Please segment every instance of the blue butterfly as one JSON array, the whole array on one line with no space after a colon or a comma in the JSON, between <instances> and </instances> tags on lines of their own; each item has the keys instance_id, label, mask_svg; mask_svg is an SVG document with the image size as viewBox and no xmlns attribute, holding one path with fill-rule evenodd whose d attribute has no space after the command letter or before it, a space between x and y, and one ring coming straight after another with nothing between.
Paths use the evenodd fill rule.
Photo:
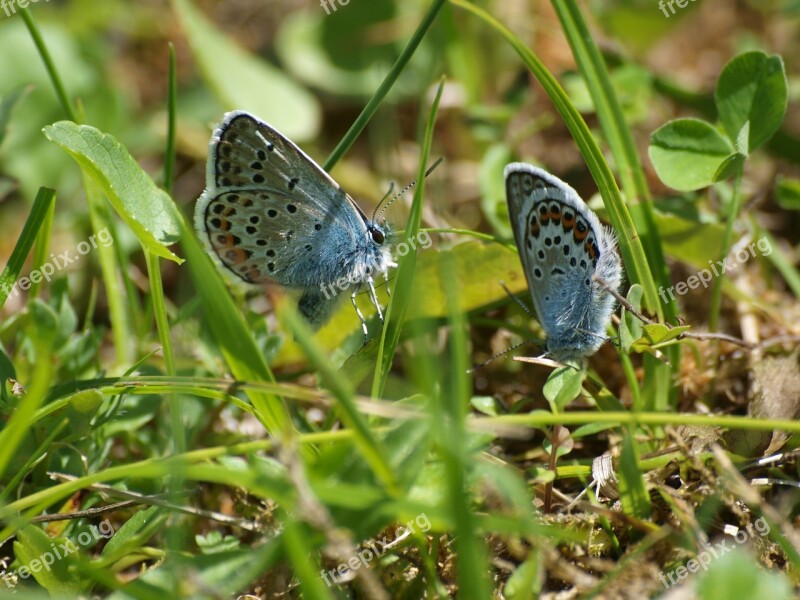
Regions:
<instances>
[{"instance_id":1,"label":"blue butterfly","mask_svg":"<svg viewBox=\"0 0 800 600\"><path fill-rule=\"evenodd\" d=\"M355 301L356 292L365 284L381 321L383 316L376 296L373 277L380 274L387 278L389 268L395 266L389 247L391 232L385 223L370 219L329 175L296 145L269 125L242 110L226 113L212 135L207 166L206 189L195 206L194 225L208 251L229 271L248 283L275 282L286 287L300 290L299 310L313 326L319 326L327 320L336 304L337 290L353 288L351 297L366 336L366 322Z\"/></svg>"},{"instance_id":2,"label":"blue butterfly","mask_svg":"<svg viewBox=\"0 0 800 600\"><path fill-rule=\"evenodd\" d=\"M602 226L598 219L572 187L546 171L525 163L510 163L504 169L508 208L515 239L538 318L547 335L547 354L560 361L580 359L594 354L606 340L605 333L615 306L615 299L603 285L594 279L596 275L616 291L620 287L623 271L613 231Z\"/></svg>"}]
</instances>

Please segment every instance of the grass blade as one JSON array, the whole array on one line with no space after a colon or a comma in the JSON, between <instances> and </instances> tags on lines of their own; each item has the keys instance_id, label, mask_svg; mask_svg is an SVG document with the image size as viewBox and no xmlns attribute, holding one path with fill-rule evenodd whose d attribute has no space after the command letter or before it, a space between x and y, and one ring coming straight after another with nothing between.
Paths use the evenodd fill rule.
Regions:
<instances>
[{"instance_id":1,"label":"grass blade","mask_svg":"<svg viewBox=\"0 0 800 600\"><path fill-rule=\"evenodd\" d=\"M38 26L27 8L20 8L20 14L32 38L41 57L62 107L69 120L78 123L78 118L70 102L65 88L39 30Z\"/></svg>"},{"instance_id":2,"label":"grass blade","mask_svg":"<svg viewBox=\"0 0 800 600\"><path fill-rule=\"evenodd\" d=\"M403 71L432 24L440 10L447 0L433 0L431 6L406 46L372 97L325 162L323 168L328 172L341 159L363 130Z\"/></svg>"},{"instance_id":3,"label":"grass blade","mask_svg":"<svg viewBox=\"0 0 800 600\"><path fill-rule=\"evenodd\" d=\"M441 406L439 418L435 419L441 446L440 450L445 472L448 501L455 519L459 589L465 598L483 599L491 597L487 573L488 560L481 536L478 532L471 504L472 496L469 492L469 469L471 452L465 422L472 386L468 370L470 366L467 349L467 327L458 299L458 282L454 276L455 272L445 259L442 264L441 275L448 302L449 314L450 380L442 384L444 391L441 402L433 402L437 407Z\"/></svg>"},{"instance_id":4,"label":"grass blade","mask_svg":"<svg viewBox=\"0 0 800 600\"><path fill-rule=\"evenodd\" d=\"M55 200L55 190L42 187L38 192L31 210L18 240L4 269L0 275L0 307L1 309L16 284L25 261L38 235L40 230L47 221Z\"/></svg>"},{"instance_id":5,"label":"grass blade","mask_svg":"<svg viewBox=\"0 0 800 600\"><path fill-rule=\"evenodd\" d=\"M315 342L308 326L297 313L296 309L287 301L282 301L279 311L279 317L285 326L294 336L311 363L320 375L324 385L330 390L337 402L340 417L347 427L354 431L355 441L365 460L371 467L376 476L392 494L398 493L399 489L394 472L390 464L386 449L373 433L364 417L359 411L354 401L354 392L349 381L332 366Z\"/></svg>"},{"instance_id":6,"label":"grass blade","mask_svg":"<svg viewBox=\"0 0 800 600\"><path fill-rule=\"evenodd\" d=\"M196 289L200 297L207 323L234 377L241 381L266 381L274 383L274 378L260 350L240 313L234 304L220 275L192 231L182 219L182 233L181 242ZM250 390L246 392L255 407L257 416L272 436L293 435L294 428L287 408L281 399L274 395L256 390Z\"/></svg>"},{"instance_id":7,"label":"grass blade","mask_svg":"<svg viewBox=\"0 0 800 600\"><path fill-rule=\"evenodd\" d=\"M618 186L601 152L588 127L558 82L534 53L508 29L488 13L464 0L450 0L453 4L466 10L479 17L504 37L519 55L550 97L577 145L598 187L612 222L618 234L620 247L632 282L642 284L647 306L658 306L659 302L655 283L639 236L635 229L630 213L622 200Z\"/></svg>"},{"instance_id":8,"label":"grass blade","mask_svg":"<svg viewBox=\"0 0 800 600\"><path fill-rule=\"evenodd\" d=\"M416 246L409 245L415 249L401 258L397 271L395 291L391 298L386 312L385 323L381 336L378 353L379 363L373 379L372 396L379 397L383 391L395 351L399 342L402 328L411 300L417 254ZM426 182L425 175L430 154L435 123L444 83L442 79L428 115L420 159L414 195L404 238L410 240L416 237L419 231L422 211L422 200Z\"/></svg>"},{"instance_id":9,"label":"grass blade","mask_svg":"<svg viewBox=\"0 0 800 600\"><path fill-rule=\"evenodd\" d=\"M575 0L554 0L552 3L557 13L579 68L591 95L600 124L611 149L624 191L629 201L635 205L632 214L638 231L641 235L650 266L654 268L656 278L664 287L669 285L669 274L653 212L652 200L642 165L630 129L626 123L622 109L613 87L604 59L591 34ZM671 320L677 313L675 302L670 299L664 304L668 316ZM660 319L664 318L661 302L652 307Z\"/></svg>"}]
</instances>

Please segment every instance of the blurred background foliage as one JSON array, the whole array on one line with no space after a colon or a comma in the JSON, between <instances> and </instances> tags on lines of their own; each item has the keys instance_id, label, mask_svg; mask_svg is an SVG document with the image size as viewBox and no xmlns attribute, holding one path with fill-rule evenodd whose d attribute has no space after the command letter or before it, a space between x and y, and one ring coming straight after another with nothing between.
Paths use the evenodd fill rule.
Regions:
<instances>
[{"instance_id":1,"label":"blurred background foliage","mask_svg":"<svg viewBox=\"0 0 800 600\"><path fill-rule=\"evenodd\" d=\"M209 131L226 110L245 109L273 124L321 164L370 99L431 5L428 0L330 0L324 6L313 0L143 0L42 0L29 6L82 121L116 137L160 186L167 135L168 43L175 44L178 86L177 159L172 197L187 216L204 188ZM552 103L509 45L473 15L447 4L365 131L331 173L368 213L394 181L400 187L416 177L425 120L442 74L446 75L431 153L447 159L428 179L421 223L427 227L465 230L436 235L436 250L420 253L409 320L451 326L453 302L470 312L470 340L476 362L531 336L531 319L502 292L501 280L515 293L527 289L509 229L502 175L503 165L517 159L541 164L574 186L608 220L582 157ZM695 0L667 17L654 0L589 0L582 5L603 54L655 200L658 228L676 282L717 256L733 194L728 182L698 192L677 192L661 184L646 156L650 134L674 116L697 116L715 123L714 87L725 63L743 51L760 50L784 57L789 84L788 112L779 132L747 162L742 219L756 231L769 230L788 266L758 261L765 275L756 289L725 288L730 299L750 302L770 317L766 333L785 333L800 320L796 299L800 193L800 3L796 0ZM135 372L143 376L165 374L149 297L147 265L134 234L111 218L130 328L131 363L121 364L114 355L108 305L94 253L60 273L35 301L13 294L0 311L0 376L28 383L44 375L61 404L30 430L18 454L25 484L9 469L4 502L48 488L47 468L79 475L109 466L169 455L174 448L162 401L168 391L97 396L75 383ZM0 14L0 224L0 257L9 257L41 185L57 190L49 251L71 251L92 232L81 175L71 158L42 134L42 128L66 117L20 15ZM480 0L476 3L513 31L562 83L615 169L587 88L549 1L538 0ZM360 540L403 512L387 506L371 472L350 446L329 444L308 467L309 478L328 493L326 508ZM221 378L225 368L211 334L201 325L196 289L187 267L161 262L178 373ZM403 422L383 440L392 451L392 466L411 500L439 505L438 524L447 520L446 461L425 460L430 449L444 437L435 420ZM285 501L297 486L271 457L221 459L222 471L259 499L209 483L198 491L198 504L250 516L276 510L269 493ZM280 380L314 387L319 369L272 314L272 296L233 287L232 293L256 342ZM212 403L188 392L179 394L189 448L231 444L265 436L240 394L222 387ZM547 373L504 359L476 373L469 407L485 415L520 414L549 406L541 392ZM734 410L743 411L746 376L720 369L719 381L708 355L695 350L670 380L679 391L676 407L693 409L698 396L716 407L734 396ZM432 390L458 396L460 357L444 356L434 368L404 348L382 396L416 407L417 395ZM503 452L521 464L520 472L480 462L470 474L471 482L495 481L516 508L531 506L524 483L544 482L530 464L547 460L548 441L537 430L537 444L504 441ZM348 302L315 338L333 366L342 366L354 384L365 380L371 365L348 359L361 348L363 334ZM628 408L639 393L625 386L640 373L638 361L622 374L614 347L607 345L594 360L602 380ZM327 433L338 421L327 405L303 406L292 415L308 431ZM681 314L694 325L706 323L709 300L689 295ZM603 424L574 436L588 453L605 451L607 439L591 437L612 426ZM490 448L495 438L483 432L464 439L464 456ZM126 484L142 492L161 492L158 476L136 474ZM412 201L409 193L391 207L389 221L403 228ZM198 569L216 541L197 527ZM426 332L429 350L444 355L448 340L436 330ZM53 371L41 371L43 329L48 331ZM284 590L292 578L278 568L264 586ZM443 580L454 581L452 564L427 557ZM455 301L442 283L442 264L458 286ZM155 513L142 540L149 540L166 518ZM232 556L223 573L233 573L245 553ZM440 383L425 368L449 373ZM523 563L531 574L537 569L534 555ZM409 582L407 598L421 592ZM54 439L53 451L35 465ZM351 493L342 501L337 485ZM737 327L732 316L722 330ZM30 257L23 272L36 266Z\"/></svg>"}]
</instances>

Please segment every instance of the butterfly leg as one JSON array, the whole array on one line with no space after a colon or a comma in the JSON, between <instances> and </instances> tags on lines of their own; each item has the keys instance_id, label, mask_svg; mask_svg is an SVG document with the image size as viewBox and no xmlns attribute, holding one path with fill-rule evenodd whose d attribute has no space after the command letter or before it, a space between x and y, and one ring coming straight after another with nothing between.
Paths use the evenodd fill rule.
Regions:
<instances>
[{"instance_id":1,"label":"butterfly leg","mask_svg":"<svg viewBox=\"0 0 800 600\"><path fill-rule=\"evenodd\" d=\"M384 276L386 284L386 291L387 297L391 297L391 292L389 284L389 274L387 269L385 272L384 270Z\"/></svg>"},{"instance_id":2,"label":"butterfly leg","mask_svg":"<svg viewBox=\"0 0 800 600\"><path fill-rule=\"evenodd\" d=\"M378 301L372 277L371 276L366 279L366 281L369 291L371 301L376 308L378 316L381 322L385 321L384 320L382 310Z\"/></svg>"},{"instance_id":3,"label":"butterfly leg","mask_svg":"<svg viewBox=\"0 0 800 600\"><path fill-rule=\"evenodd\" d=\"M356 296L359 290L360 286L356 286L356 288L351 295L351 300L357 314L361 322L362 329L364 334L364 344L366 345L368 338L368 330L366 321L360 309L357 304L356 300Z\"/></svg>"}]
</instances>

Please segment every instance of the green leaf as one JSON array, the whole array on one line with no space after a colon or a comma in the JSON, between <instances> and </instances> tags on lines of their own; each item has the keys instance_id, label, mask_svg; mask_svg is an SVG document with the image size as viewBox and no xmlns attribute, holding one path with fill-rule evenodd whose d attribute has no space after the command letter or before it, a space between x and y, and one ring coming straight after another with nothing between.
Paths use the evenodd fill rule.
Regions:
<instances>
[{"instance_id":1,"label":"green leaf","mask_svg":"<svg viewBox=\"0 0 800 600\"><path fill-rule=\"evenodd\" d=\"M69 404L68 409L65 414L70 421L73 432L88 433L91 431L90 425L92 420L98 411L105 397L98 389L90 389L77 392L69 397Z\"/></svg>"},{"instance_id":2,"label":"green leaf","mask_svg":"<svg viewBox=\"0 0 800 600\"><path fill-rule=\"evenodd\" d=\"M145 173L128 152L114 137L88 125L78 125L69 121L60 121L43 129L48 139L59 145L75 159L83 172L101 188L118 214L135 234L145 249L159 256L180 263L184 262L165 247L178 241L180 236L180 218L170 196L156 186L152 179Z\"/></svg>"},{"instance_id":3,"label":"green leaf","mask_svg":"<svg viewBox=\"0 0 800 600\"><path fill-rule=\"evenodd\" d=\"M12 90L0 99L0 145L7 134L7 127L10 120L12 111L20 99L33 89L33 85L21 85Z\"/></svg>"},{"instance_id":4,"label":"green leaf","mask_svg":"<svg viewBox=\"0 0 800 600\"><path fill-rule=\"evenodd\" d=\"M718 259L724 233L724 227L716 223L704 223L697 219L687 219L672 213L662 213L656 212L656 223L661 236L666 254L685 263L697 268L707 267L709 261Z\"/></svg>"},{"instance_id":5,"label":"green leaf","mask_svg":"<svg viewBox=\"0 0 800 600\"><path fill-rule=\"evenodd\" d=\"M503 592L504 597L510 600L522 600L537 597L541 589L541 583L543 576L543 566L538 549L532 548L528 557L511 575L506 583Z\"/></svg>"},{"instance_id":6,"label":"green leaf","mask_svg":"<svg viewBox=\"0 0 800 600\"><path fill-rule=\"evenodd\" d=\"M41 432L44 437L66 418L69 422L70 426L68 430L71 435L80 436L88 434L91 430L91 422L101 405L105 397L99 390L93 388L77 392L61 400L57 403L50 403L40 410L39 414L43 417L41 423L38 423L36 429ZM53 406L58 408L52 411Z\"/></svg>"},{"instance_id":7,"label":"green leaf","mask_svg":"<svg viewBox=\"0 0 800 600\"><path fill-rule=\"evenodd\" d=\"M642 336L642 322L635 316L623 307L621 323L619 329L621 347L628 352L636 339L637 340ZM643 293L643 289L638 284L634 284L629 290L626 298L634 308L641 311L641 301Z\"/></svg>"},{"instance_id":8,"label":"green leaf","mask_svg":"<svg viewBox=\"0 0 800 600\"><path fill-rule=\"evenodd\" d=\"M162 507L153 506L137 512L117 530L102 550L101 554L104 558L108 557L117 560L129 552L141 546L162 528L168 516L167 512Z\"/></svg>"},{"instance_id":9,"label":"green leaf","mask_svg":"<svg viewBox=\"0 0 800 600\"><path fill-rule=\"evenodd\" d=\"M652 163L661 181L676 190L689 191L709 186L714 183L714 178L723 162L733 153L734 149L730 141L710 124L699 119L679 119L668 122L652 134L648 152Z\"/></svg>"},{"instance_id":10,"label":"green leaf","mask_svg":"<svg viewBox=\"0 0 800 600\"><path fill-rule=\"evenodd\" d=\"M205 320L234 378L243 381L275 381L264 355L260 350L238 307L234 303L221 276L188 224L183 221L184 232L181 243L187 258L187 264L203 309ZM256 411L257 416L271 434L276 435L292 431L292 423L286 407L281 399L269 392L257 389L251 389L246 392Z\"/></svg>"},{"instance_id":11,"label":"green leaf","mask_svg":"<svg viewBox=\"0 0 800 600\"><path fill-rule=\"evenodd\" d=\"M172 5L180 20L194 55L205 79L226 109L241 109L257 115L291 139L301 141L313 138L319 130L321 117L319 104L312 94L286 76L284 72L263 60L252 55L221 33L198 11L187 0L173 0Z\"/></svg>"},{"instance_id":12,"label":"green leaf","mask_svg":"<svg viewBox=\"0 0 800 600\"><path fill-rule=\"evenodd\" d=\"M537 466L529 469L530 476L533 481L539 484L552 483L555 479L556 473L552 470L544 466Z\"/></svg>"},{"instance_id":13,"label":"green leaf","mask_svg":"<svg viewBox=\"0 0 800 600\"><path fill-rule=\"evenodd\" d=\"M747 151L751 152L771 138L782 122L787 108L787 82L783 62L779 55L769 56L760 50L739 55L726 64L718 80L715 97L720 119L731 140L735 140L746 123L750 123Z\"/></svg>"},{"instance_id":14,"label":"green leaf","mask_svg":"<svg viewBox=\"0 0 800 600\"><path fill-rule=\"evenodd\" d=\"M750 126L750 122L748 119L743 125L741 129L737 135L735 142L737 152L746 156L748 155L749 145Z\"/></svg>"},{"instance_id":15,"label":"green leaf","mask_svg":"<svg viewBox=\"0 0 800 600\"><path fill-rule=\"evenodd\" d=\"M736 151L736 153L729 155L721 164L714 175L713 182L719 182L734 176L738 173L742 171L747 156Z\"/></svg>"},{"instance_id":16,"label":"green leaf","mask_svg":"<svg viewBox=\"0 0 800 600\"><path fill-rule=\"evenodd\" d=\"M39 584L52 594L67 594L76 595L80 590L80 580L75 570L69 569L70 565L75 563L76 556L71 549L70 554L65 556L56 553L62 543L74 549L75 544L65 539L52 539L38 527L33 525L28 525L17 532L17 539L13 544L16 557L22 566L16 571L22 580L27 579L26 573L33 576Z\"/></svg>"},{"instance_id":17,"label":"green leaf","mask_svg":"<svg viewBox=\"0 0 800 600\"><path fill-rule=\"evenodd\" d=\"M35 199L34 204L5 267L0 274L0 309L3 306L9 295L13 292L18 295L17 285L23 282L18 280L21 270L40 231L45 222L55 200L55 190L40 188Z\"/></svg>"},{"instance_id":18,"label":"green leaf","mask_svg":"<svg viewBox=\"0 0 800 600\"><path fill-rule=\"evenodd\" d=\"M668 327L664 324L656 323L643 326L644 335L633 343L632 349L637 352L641 352L646 351L653 347L669 342L676 339L682 334L690 329L690 326L684 326Z\"/></svg>"},{"instance_id":19,"label":"green leaf","mask_svg":"<svg viewBox=\"0 0 800 600\"><path fill-rule=\"evenodd\" d=\"M583 378L583 371L574 368L570 366L565 366L557 369L552 372L545 383L543 389L543 394L553 408L553 412L559 412L580 394L582 388Z\"/></svg>"},{"instance_id":20,"label":"green leaf","mask_svg":"<svg viewBox=\"0 0 800 600\"><path fill-rule=\"evenodd\" d=\"M736 548L734 543L729 540L726 546L735 548L733 552L723 554L717 558L707 548L699 553L694 565L690 566L691 560L686 563L683 572L698 572L702 566L704 572L707 567L708 571L700 575L695 587L700 600L726 600L730 598L768 598L772 600L788 600L795 597L791 584L784 573L766 571L760 568L756 559L742 548Z\"/></svg>"},{"instance_id":21,"label":"green leaf","mask_svg":"<svg viewBox=\"0 0 800 600\"><path fill-rule=\"evenodd\" d=\"M471 311L506 299L507 295L499 283L503 280L512 293L522 292L527 286L517 252L499 244L468 241L447 250L435 250L431 236L426 238L421 234L416 237L424 241L425 245L418 244L418 261L412 288L411 299L407 320L441 318L446 314L445 293L439 272L443 261L449 256L459 284L459 301L461 311ZM344 359L363 347L363 338L358 319L349 302L342 301L336 314L315 335L315 343L330 352L335 352L334 358ZM291 340L287 340L272 363L274 366L295 363L304 357L297 344ZM368 320L375 312L374 307L362 293L357 300L363 313ZM387 301L383 286L377 289L379 301L385 305ZM475 277L475 273L489 273L489 279Z\"/></svg>"},{"instance_id":22,"label":"green leaf","mask_svg":"<svg viewBox=\"0 0 800 600\"><path fill-rule=\"evenodd\" d=\"M650 499L642 473L638 465L638 452L631 433L629 432L623 439L621 454L618 473L620 497L624 512L628 515L643 519L649 518L651 508Z\"/></svg>"},{"instance_id":23,"label":"green leaf","mask_svg":"<svg viewBox=\"0 0 800 600\"><path fill-rule=\"evenodd\" d=\"M497 406L498 404L495 398L488 396L475 396L471 398L470 403L475 410L483 414L491 416L497 416L498 414Z\"/></svg>"},{"instance_id":24,"label":"green leaf","mask_svg":"<svg viewBox=\"0 0 800 600\"><path fill-rule=\"evenodd\" d=\"M571 432L564 426L559 426L557 430L554 428L551 434L543 440L542 447L545 453L551 456L553 451L553 436L555 433L558 437L558 445L556 453L557 458L565 456L574 450L574 441L571 436Z\"/></svg>"},{"instance_id":25,"label":"green leaf","mask_svg":"<svg viewBox=\"0 0 800 600\"><path fill-rule=\"evenodd\" d=\"M800 180L783 177L779 177L776 184L775 194L778 205L782 208L788 210L800 210Z\"/></svg>"},{"instance_id":26,"label":"green leaf","mask_svg":"<svg viewBox=\"0 0 800 600\"><path fill-rule=\"evenodd\" d=\"M37 298L31 301L28 306L27 332L30 339L51 346L58 332L58 317L54 309L41 300Z\"/></svg>"},{"instance_id":27,"label":"green leaf","mask_svg":"<svg viewBox=\"0 0 800 600\"><path fill-rule=\"evenodd\" d=\"M660 324L649 324L644 326L645 336L655 344L665 343L666 342L677 338L682 334L690 329L690 326L685 326L667 327L666 325Z\"/></svg>"},{"instance_id":28,"label":"green leaf","mask_svg":"<svg viewBox=\"0 0 800 600\"><path fill-rule=\"evenodd\" d=\"M504 166L513 160L512 154L507 144L495 144L486 151L480 165L479 172L479 182L481 194L481 210L493 229L498 235L508 239L514 237L509 223L508 206L506 200L505 186L502 175Z\"/></svg>"},{"instance_id":29,"label":"green leaf","mask_svg":"<svg viewBox=\"0 0 800 600\"><path fill-rule=\"evenodd\" d=\"M240 545L240 540L234 536L228 535L223 536L222 532L216 531L212 531L205 535L199 534L195 535L195 540L200 551L204 554L217 554L237 549Z\"/></svg>"}]
</instances>

